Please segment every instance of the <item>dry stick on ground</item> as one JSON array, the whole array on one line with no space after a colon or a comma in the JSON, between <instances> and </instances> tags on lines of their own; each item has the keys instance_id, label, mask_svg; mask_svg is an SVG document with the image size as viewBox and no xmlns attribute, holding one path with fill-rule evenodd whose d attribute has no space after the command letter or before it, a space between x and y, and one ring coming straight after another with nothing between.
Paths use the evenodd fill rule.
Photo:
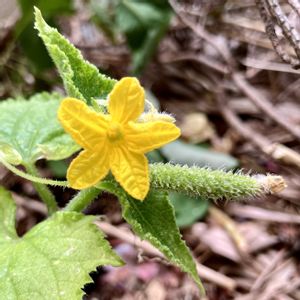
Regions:
<instances>
[{"instance_id":1,"label":"dry stick on ground","mask_svg":"<svg viewBox=\"0 0 300 300\"><path fill-rule=\"evenodd\" d=\"M160 62L165 64L175 62L185 61L192 60L190 61L195 61L216 71L222 74L229 74L227 66L221 63L220 63L214 59L205 55L192 53L175 53L175 55L169 55L169 52L167 57L167 55L165 55L165 57L160 58Z\"/></svg>"},{"instance_id":2,"label":"dry stick on ground","mask_svg":"<svg viewBox=\"0 0 300 300\"><path fill-rule=\"evenodd\" d=\"M219 88L219 92L216 93L216 98L218 102L221 113L226 121L244 138L252 142L266 154L277 160L280 160L286 163L292 164L300 168L300 155L296 152L289 148L281 144L277 143L272 143L266 138L248 126L244 124L238 116L228 107L225 95Z\"/></svg>"},{"instance_id":3,"label":"dry stick on ground","mask_svg":"<svg viewBox=\"0 0 300 300\"><path fill-rule=\"evenodd\" d=\"M270 13L282 30L284 35L294 49L295 52L298 58L300 58L300 38L299 34L295 28L290 24L287 17L282 10L277 0L266 0L267 5ZM299 63L298 65L298 69L300 67Z\"/></svg>"},{"instance_id":4,"label":"dry stick on ground","mask_svg":"<svg viewBox=\"0 0 300 300\"><path fill-rule=\"evenodd\" d=\"M12 193L13 199L14 199L17 205L25 208L25 209L33 211L41 214L45 216L47 215L47 209L45 205L41 202L37 200L27 197L18 195L17 193L13 192Z\"/></svg>"},{"instance_id":5,"label":"dry stick on ground","mask_svg":"<svg viewBox=\"0 0 300 300\"><path fill-rule=\"evenodd\" d=\"M266 154L272 157L273 159L282 161L288 164L296 165L300 169L300 155L295 151L279 143L274 143L270 141L262 135L259 134L243 123L232 109L233 108L228 108L228 102L222 99L219 103L220 108L219 108L224 117L231 126L235 128L238 133L243 137L251 142L252 142ZM245 90L245 94L253 94L248 86L249 86L245 80L237 74L234 74L233 77L237 75L236 79L240 86ZM196 78L189 79L197 82ZM175 61L175 57L171 60ZM219 84L215 84L218 86ZM269 109L269 107L266 108Z\"/></svg>"},{"instance_id":6,"label":"dry stick on ground","mask_svg":"<svg viewBox=\"0 0 300 300\"><path fill-rule=\"evenodd\" d=\"M129 232L105 222L95 222L99 227L106 235L115 237L144 250L146 252L151 255L165 259L164 255L158 250L146 241L142 241L136 236ZM230 291L233 291L236 287L236 282L232 279L220 273L201 264L195 260L196 265L198 274L202 279L213 283Z\"/></svg>"},{"instance_id":7,"label":"dry stick on ground","mask_svg":"<svg viewBox=\"0 0 300 300\"><path fill-rule=\"evenodd\" d=\"M274 49L281 59L285 62L292 65L292 66L297 69L299 67L300 61L290 56L283 48L280 43L280 40L276 33L275 29L275 25L273 21L271 16L268 13L265 6L265 1L261 0L256 0L256 5L259 10L261 18L263 21L265 25L265 29L266 33L272 44Z\"/></svg>"},{"instance_id":8,"label":"dry stick on ground","mask_svg":"<svg viewBox=\"0 0 300 300\"><path fill-rule=\"evenodd\" d=\"M262 208L249 205L242 205L234 203L230 203L227 209L230 215L242 218L257 220L268 222L284 223L295 224L300 224L300 216L296 214L292 214L278 211L272 211L268 209L264 209Z\"/></svg>"},{"instance_id":9,"label":"dry stick on ground","mask_svg":"<svg viewBox=\"0 0 300 300\"><path fill-rule=\"evenodd\" d=\"M275 102L277 103L282 102L286 99L293 93L297 92L300 86L300 78L298 79L297 79L292 83L287 86L285 90L284 90L276 97Z\"/></svg>"},{"instance_id":10,"label":"dry stick on ground","mask_svg":"<svg viewBox=\"0 0 300 300\"><path fill-rule=\"evenodd\" d=\"M209 208L209 212L210 216L224 228L227 232L230 237L233 241L237 249L241 255L242 256L244 256L248 254L249 246L247 243L246 239L244 237L239 231L235 222L225 213L216 207L214 206L210 206Z\"/></svg>"},{"instance_id":11,"label":"dry stick on ground","mask_svg":"<svg viewBox=\"0 0 300 300\"><path fill-rule=\"evenodd\" d=\"M177 2L173 0L169 0L169 2L175 12L182 22L188 27L199 37L203 39L214 48L216 49L231 70L234 64L234 60L233 60L230 52L227 47L224 47L224 45L217 42L214 36L207 32L201 25L197 24L195 24L189 20L189 18L184 15L185 11L181 8L179 7Z\"/></svg>"},{"instance_id":12,"label":"dry stick on ground","mask_svg":"<svg viewBox=\"0 0 300 300\"><path fill-rule=\"evenodd\" d=\"M283 250L279 251L266 267L266 268L262 270L262 271L255 281L251 288L251 291L257 291L262 287L266 280L270 272L274 270L280 261L282 261L282 260L286 254L286 252L283 248Z\"/></svg>"},{"instance_id":13,"label":"dry stick on ground","mask_svg":"<svg viewBox=\"0 0 300 300\"><path fill-rule=\"evenodd\" d=\"M299 140L300 140L300 128L291 123L281 114L275 109L265 96L256 89L253 88L245 79L242 75L237 73L233 73L232 78L235 83L252 102L264 112L269 116L278 124L289 132Z\"/></svg>"},{"instance_id":14,"label":"dry stick on ground","mask_svg":"<svg viewBox=\"0 0 300 300\"><path fill-rule=\"evenodd\" d=\"M287 1L293 9L297 14L300 18L300 2L297 0L287 0Z\"/></svg>"},{"instance_id":15,"label":"dry stick on ground","mask_svg":"<svg viewBox=\"0 0 300 300\"><path fill-rule=\"evenodd\" d=\"M294 124L290 124L290 122L270 104L269 100L260 93L257 90L250 86L248 82L244 79L242 75L236 74L235 69L235 62L228 48L224 44L220 45L217 41L215 36L205 31L203 27L199 24L195 24L188 19L174 0L169 0L172 7L184 24L188 26L195 34L206 41L217 50L220 55L226 63L229 71L231 71L231 76L234 82L249 99L272 119L282 127L284 128L299 140L300 140L300 129L294 126Z\"/></svg>"}]
</instances>

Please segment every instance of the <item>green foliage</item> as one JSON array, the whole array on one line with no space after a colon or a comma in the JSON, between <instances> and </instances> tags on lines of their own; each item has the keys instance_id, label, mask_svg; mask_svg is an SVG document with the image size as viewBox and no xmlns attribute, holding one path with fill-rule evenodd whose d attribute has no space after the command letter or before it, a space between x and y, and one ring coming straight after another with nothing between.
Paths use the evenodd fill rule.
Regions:
<instances>
[{"instance_id":1,"label":"green foliage","mask_svg":"<svg viewBox=\"0 0 300 300\"><path fill-rule=\"evenodd\" d=\"M209 206L208 202L202 199L189 197L181 193L174 192L170 192L169 195L170 200L174 208L175 212L176 222L178 227L182 228L187 227L193 224L197 220L205 216L207 212Z\"/></svg>"},{"instance_id":2,"label":"green foliage","mask_svg":"<svg viewBox=\"0 0 300 300\"><path fill-rule=\"evenodd\" d=\"M67 171L68 167L68 163L64 160L58 160L56 161L49 161L48 160L47 165L51 171L54 177L61 178L65 178L66 176Z\"/></svg>"},{"instance_id":3,"label":"green foliage","mask_svg":"<svg viewBox=\"0 0 300 300\"><path fill-rule=\"evenodd\" d=\"M42 157L51 160L58 160L68 157L79 149L79 146L74 143L70 136L66 134L57 119L56 113L62 98L59 94L54 94L42 93L34 96L27 100L21 97L16 99L9 99L0 103L0 111L1 109L0 120L1 125L0 132L0 155L7 161L12 164L31 164Z\"/></svg>"},{"instance_id":4,"label":"green foliage","mask_svg":"<svg viewBox=\"0 0 300 300\"><path fill-rule=\"evenodd\" d=\"M92 281L88 274L100 265L109 265L118 266L122 265L122 261L111 249L103 235L93 223L94 217L87 217L79 213L71 212L60 212L36 226L21 238L17 238L14 227L15 206L8 192L0 188L0 295L1 299L31 300L50 299L48 300L63 299L81 300L83 295L82 286Z\"/></svg>"},{"instance_id":5,"label":"green foliage","mask_svg":"<svg viewBox=\"0 0 300 300\"><path fill-rule=\"evenodd\" d=\"M68 13L72 11L73 7L73 0L63 0L65 1L57 0L46 1L40 0L18 0L22 12L22 16L16 27L16 35L18 36L18 40L24 52L34 66L37 71L41 71L48 68L52 66L52 63L48 55L42 42L35 33L33 26L33 7L36 6L42 10L48 21L51 20L58 14Z\"/></svg>"},{"instance_id":6,"label":"green foliage","mask_svg":"<svg viewBox=\"0 0 300 300\"><path fill-rule=\"evenodd\" d=\"M156 247L173 263L189 274L197 284L202 293L204 290L197 273L196 267L192 257L186 245L181 239L180 233L175 221L174 211L172 206L169 201L167 194L162 192L150 191L147 197L144 201L137 201L124 192L116 183L108 182L102 184L102 188L118 196L122 206L122 214L125 220L131 225L133 229L141 238L149 241Z\"/></svg>"},{"instance_id":7,"label":"green foliage","mask_svg":"<svg viewBox=\"0 0 300 300\"><path fill-rule=\"evenodd\" d=\"M164 158L163 158L158 150L154 150L152 151L147 153L146 155L149 162L150 163L165 162Z\"/></svg>"},{"instance_id":8,"label":"green foliage","mask_svg":"<svg viewBox=\"0 0 300 300\"><path fill-rule=\"evenodd\" d=\"M39 9L43 11L43 12L47 18L54 16L62 12L71 12L73 8L73 1L71 0L67 0L63 1L57 0L48 1L40 0L18 0L20 6L22 10L23 16L23 18L30 14L30 19L33 20L33 10L34 6L38 7Z\"/></svg>"},{"instance_id":9,"label":"green foliage","mask_svg":"<svg viewBox=\"0 0 300 300\"><path fill-rule=\"evenodd\" d=\"M115 41L116 37L118 33L118 29L115 22L115 14L116 8L120 0L91 0L91 10L93 14L94 14L93 19L97 25L101 28L112 41Z\"/></svg>"},{"instance_id":10,"label":"green foliage","mask_svg":"<svg viewBox=\"0 0 300 300\"><path fill-rule=\"evenodd\" d=\"M133 59L133 73L139 73L152 56L160 40L166 31L168 27L172 14L171 8L167 5L162 6L152 1L146 0L142 1L138 0L121 0L120 4L117 9L117 23L121 31L123 31L127 38L128 45L132 49Z\"/></svg>"},{"instance_id":11,"label":"green foliage","mask_svg":"<svg viewBox=\"0 0 300 300\"><path fill-rule=\"evenodd\" d=\"M15 219L16 207L14 202L11 196L11 194L2 187L0 187L0 248L1 250L1 245L17 238L17 234L15 228Z\"/></svg>"},{"instance_id":12,"label":"green foliage","mask_svg":"<svg viewBox=\"0 0 300 300\"><path fill-rule=\"evenodd\" d=\"M38 172L34 164L38 159L61 160L71 155L79 148L64 131L58 121L56 114L62 98L59 94L41 93L27 100L23 98L11 99L0 103L0 159L5 166L17 174L33 181L37 191L48 207L51 217L35 226L21 238L16 235L15 220L16 207L9 193L0 187L0 299L24 300L47 299L82 299L82 286L91 281L89 273L100 265L120 266L123 262L113 251L93 222L95 218L86 216L75 211L81 211L104 190L117 195L121 203L123 217L140 237L149 241L156 247L173 263L191 276L203 293L203 289L191 254L181 237L179 230L176 224L174 210L165 191L171 191L171 197L176 209L178 225L186 226L205 214L208 204L200 199L214 200L221 199L235 199L260 194L261 187L257 180L249 176L221 171L158 163L150 165L151 188L163 190L159 192L152 189L144 201L138 201L130 197L114 180L103 181L95 187L80 191L69 203L62 212L57 212L57 207L54 197L45 184L59 184L54 181L38 178ZM100 74L96 67L85 61L79 51L45 21L37 8L35 25L50 55L57 67L69 96L81 99L89 104L96 104L95 99L106 97L113 87L116 81ZM167 0L162 1L114 0L113 5L117 3L116 22L126 35L133 52L135 71L139 71L149 58L170 21L171 11ZM164 147L164 155L170 160L181 163L203 164L203 159L213 167L233 168L237 161L227 156L205 152L182 143L177 143L175 152L171 147L170 154ZM69 3L40 1L40 5L50 14L56 12ZM65 166L60 164L52 165L57 174L65 175ZM23 164L29 174L25 174L10 164ZM155 161L163 161L158 152L153 152L148 155ZM38 1L25 1L21 4L24 11ZM188 194L199 199L189 199ZM177 152L179 158L170 155ZM108 7L109 1L102 2ZM65 182L59 183L66 187Z\"/></svg>"},{"instance_id":13,"label":"green foliage","mask_svg":"<svg viewBox=\"0 0 300 300\"><path fill-rule=\"evenodd\" d=\"M106 97L116 82L116 81L104 75L99 73L98 69L93 65L84 60L80 52L65 38L54 28L50 27L44 20L40 12L36 7L35 12L36 19L35 26L57 68L63 80L65 88L69 96L84 100L90 103L93 98L99 98Z\"/></svg>"},{"instance_id":14,"label":"green foliage","mask_svg":"<svg viewBox=\"0 0 300 300\"><path fill-rule=\"evenodd\" d=\"M223 153L213 151L194 145L185 143L177 140L167 145L160 149L163 155L170 161L175 164L185 164L189 166L200 166L198 167L208 166L213 169L219 169L221 168L229 170L238 166L238 161L231 156Z\"/></svg>"},{"instance_id":15,"label":"green foliage","mask_svg":"<svg viewBox=\"0 0 300 300\"><path fill-rule=\"evenodd\" d=\"M236 200L247 197L252 197L258 195L262 192L262 187L256 179L247 175L219 170L213 170L205 168L192 167L158 163L150 165L151 185L153 188L160 189L163 191L175 191L193 197L199 197L203 199L215 201L219 199L232 200Z\"/></svg>"},{"instance_id":16,"label":"green foliage","mask_svg":"<svg viewBox=\"0 0 300 300\"><path fill-rule=\"evenodd\" d=\"M22 158L20 154L13 148L8 144L5 144L7 143L1 141L0 144L0 157L2 157L8 162L11 164L16 165L20 164L22 162Z\"/></svg>"},{"instance_id":17,"label":"green foliage","mask_svg":"<svg viewBox=\"0 0 300 300\"><path fill-rule=\"evenodd\" d=\"M167 1L139 0L124 0L104 1L94 0L92 3L92 11L96 14L98 23L110 37L114 39L118 32L124 33L127 39L127 42L132 51L132 56L133 60L132 65L133 69L133 73L137 74L143 69L155 51L160 40L165 33L169 25L172 14L172 11Z\"/></svg>"}]
</instances>

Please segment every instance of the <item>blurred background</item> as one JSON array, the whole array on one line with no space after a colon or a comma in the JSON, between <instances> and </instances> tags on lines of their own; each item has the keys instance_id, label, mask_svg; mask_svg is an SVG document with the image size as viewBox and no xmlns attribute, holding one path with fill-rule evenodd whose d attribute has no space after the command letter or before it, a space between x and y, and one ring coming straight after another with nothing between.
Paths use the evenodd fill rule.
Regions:
<instances>
[{"instance_id":1,"label":"blurred background","mask_svg":"<svg viewBox=\"0 0 300 300\"><path fill-rule=\"evenodd\" d=\"M299 255L300 251L300 153L300 75L299 67L300 3L296 0L277 1L199 0L176 1L154 0L51 0L0 0L0 100L22 95L27 97L41 91L57 91L64 94L62 82L33 26L33 5L38 6L48 23L54 26L76 46L87 60L94 64L104 73L117 79L126 76L138 76L147 92L147 98L158 108L174 115L182 132L181 139L149 154L150 162L171 162L229 170L241 168L246 172L279 174L285 178L288 188L276 195L264 196L233 203L221 201L209 204L205 199L195 199L176 193L170 195L183 236L198 262L198 270L207 290L207 299L272 300L300 299ZM110 226L102 228L115 249L128 264L118 269L102 268L92 274L95 283L85 287L86 299L199 299L196 285L184 274L164 261L154 257L151 248L139 245L122 220L118 200L109 195L102 195L100 200L91 205L85 213L103 215ZM0 184L12 190L18 205L18 232L22 234L45 217L45 209L40 202L31 184L0 167ZM64 178L69 161L41 162L38 166L44 176ZM52 187L62 207L74 192Z\"/></svg>"}]
</instances>

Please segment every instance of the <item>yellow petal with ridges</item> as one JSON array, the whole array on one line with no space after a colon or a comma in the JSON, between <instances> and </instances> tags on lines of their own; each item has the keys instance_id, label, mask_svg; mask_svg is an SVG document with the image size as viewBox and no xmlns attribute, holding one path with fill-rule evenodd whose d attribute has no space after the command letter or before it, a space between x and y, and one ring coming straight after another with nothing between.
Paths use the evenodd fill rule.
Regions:
<instances>
[{"instance_id":1,"label":"yellow petal with ridges","mask_svg":"<svg viewBox=\"0 0 300 300\"><path fill-rule=\"evenodd\" d=\"M61 103L58 112L58 118L64 128L80 146L86 149L96 149L98 145L103 143L103 141L106 137L106 133L108 125L107 117L100 113L97 113L92 110L82 101L77 99L71 98L65 98Z\"/></svg>"},{"instance_id":2,"label":"yellow petal with ridges","mask_svg":"<svg viewBox=\"0 0 300 300\"><path fill-rule=\"evenodd\" d=\"M109 99L108 110L111 115L113 121L116 122L125 124L129 121L133 121L137 119L141 115L144 110L145 100L144 90L137 79L133 77L124 77L117 83L115 85L112 91L109 95Z\"/></svg>"},{"instance_id":3,"label":"yellow petal with ridges","mask_svg":"<svg viewBox=\"0 0 300 300\"><path fill-rule=\"evenodd\" d=\"M106 176L109 170L109 165L108 148L105 144L100 150L96 152L88 150L82 151L71 163L68 169L67 174L67 179L71 187L75 189L82 189L87 188L92 186L98 182Z\"/></svg>"},{"instance_id":4,"label":"yellow petal with ridges","mask_svg":"<svg viewBox=\"0 0 300 300\"><path fill-rule=\"evenodd\" d=\"M126 127L126 140L129 150L140 153L145 153L158 148L176 139L180 136L180 129L175 125L173 123L161 121L154 121L156 122L140 123L136 123L130 122Z\"/></svg>"},{"instance_id":5,"label":"yellow petal with ridges","mask_svg":"<svg viewBox=\"0 0 300 300\"><path fill-rule=\"evenodd\" d=\"M110 167L113 174L115 178L125 190L128 194L135 198L139 200L144 200L149 190L149 178L148 163L146 157L142 154L140 154L130 151L124 147L116 147L112 149L110 161Z\"/></svg>"}]
</instances>

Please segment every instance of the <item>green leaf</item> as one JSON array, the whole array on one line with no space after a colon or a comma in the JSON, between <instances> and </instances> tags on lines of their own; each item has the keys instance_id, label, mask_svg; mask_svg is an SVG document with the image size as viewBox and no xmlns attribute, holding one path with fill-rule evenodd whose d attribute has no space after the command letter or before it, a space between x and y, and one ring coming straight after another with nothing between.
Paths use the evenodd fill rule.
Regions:
<instances>
[{"instance_id":1,"label":"green leaf","mask_svg":"<svg viewBox=\"0 0 300 300\"><path fill-rule=\"evenodd\" d=\"M206 215L208 208L208 201L202 200L204 199L194 198L190 197L181 193L175 192L170 192L169 197L171 202L174 207L176 220L177 225L181 228L191 226L196 220L200 219Z\"/></svg>"},{"instance_id":2,"label":"green leaf","mask_svg":"<svg viewBox=\"0 0 300 300\"><path fill-rule=\"evenodd\" d=\"M14 202L11 196L11 194L2 187L0 187L0 248L3 243L4 243L12 240L18 237L15 228L15 217L16 207ZM0 269L0 275L1 273L1 267Z\"/></svg>"},{"instance_id":3,"label":"green leaf","mask_svg":"<svg viewBox=\"0 0 300 300\"><path fill-rule=\"evenodd\" d=\"M123 264L122 260L114 253L103 235L93 223L94 217L87 217L82 214L73 212L58 212L49 219L37 225L20 239L0 241L0 299L19 300L59 300L64 299L81 300L84 293L81 288L92 280L89 273L101 265L108 265L119 266ZM0 191L0 223L0 236L9 236L6 228L12 228L15 209L8 195Z\"/></svg>"},{"instance_id":4,"label":"green leaf","mask_svg":"<svg viewBox=\"0 0 300 300\"><path fill-rule=\"evenodd\" d=\"M1 126L0 131L0 155L11 164L29 164L34 162L39 159L44 158L51 160L56 160L63 159L78 151L80 147L74 143L70 136L66 134L57 119L57 110L63 97L58 94L41 93L34 96L27 100L23 98L11 99L0 102L0 122Z\"/></svg>"},{"instance_id":5,"label":"green leaf","mask_svg":"<svg viewBox=\"0 0 300 300\"><path fill-rule=\"evenodd\" d=\"M173 263L189 274L197 284L201 292L204 293L204 289L198 276L195 264L191 255L185 243L181 238L180 233L175 221L174 210L169 201L167 194L162 192L150 191L147 197L144 201L139 201L134 199L124 192L125 191L115 183L111 182L104 182L100 184L102 188L118 196L122 207L122 214L125 220L131 225L133 229L141 238L149 241L156 247Z\"/></svg>"},{"instance_id":6,"label":"green leaf","mask_svg":"<svg viewBox=\"0 0 300 300\"><path fill-rule=\"evenodd\" d=\"M121 0L116 12L116 21L120 31L124 33L126 36L128 44L132 51L133 55L133 73L139 73L150 59L154 52L160 40L166 32L170 22L172 14L172 10L166 1L159 1L162 3L146 0Z\"/></svg>"},{"instance_id":7,"label":"green leaf","mask_svg":"<svg viewBox=\"0 0 300 300\"><path fill-rule=\"evenodd\" d=\"M213 169L218 169L222 168L227 170L234 168L238 166L238 161L230 155L206 149L202 147L190 144L185 143L178 140L171 143L167 145L160 149L161 153L171 162L174 164L179 164L183 165L205 167L203 166L209 167Z\"/></svg>"},{"instance_id":8,"label":"green leaf","mask_svg":"<svg viewBox=\"0 0 300 300\"><path fill-rule=\"evenodd\" d=\"M11 146L10 145L5 143L6 142L0 142L0 155L3 159L11 164L16 165L20 164L22 162L22 158L20 154Z\"/></svg>"},{"instance_id":9,"label":"green leaf","mask_svg":"<svg viewBox=\"0 0 300 300\"><path fill-rule=\"evenodd\" d=\"M101 98L106 97L113 87L116 81L104 75L100 74L97 68L93 65L84 60L80 52L65 38L54 28L50 27L44 20L39 10L35 7L35 28L39 31L39 35L42 39L62 78L66 89L69 96L84 100L90 103L93 98Z\"/></svg>"},{"instance_id":10,"label":"green leaf","mask_svg":"<svg viewBox=\"0 0 300 300\"><path fill-rule=\"evenodd\" d=\"M74 142L70 135L63 133L56 136L55 136L48 141L38 145L38 147L42 153L43 157L49 160L60 160L64 158L67 158L80 149L80 147L76 144Z\"/></svg>"}]
</instances>

